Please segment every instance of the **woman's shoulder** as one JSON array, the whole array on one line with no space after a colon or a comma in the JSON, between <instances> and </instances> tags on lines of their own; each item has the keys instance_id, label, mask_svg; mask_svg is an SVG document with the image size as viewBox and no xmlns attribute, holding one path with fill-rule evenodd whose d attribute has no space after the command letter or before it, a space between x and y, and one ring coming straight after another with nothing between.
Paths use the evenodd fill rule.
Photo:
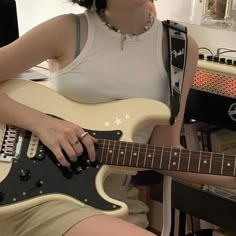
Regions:
<instances>
[{"instance_id":1,"label":"woman's shoulder","mask_svg":"<svg viewBox=\"0 0 236 236\"><path fill-rule=\"evenodd\" d=\"M57 27L58 25L58 28L64 29L69 28L74 26L77 21L83 22L87 22L87 20L86 13L81 13L77 14L73 13L65 13L67 14L62 14L54 17L43 23L53 24Z\"/></svg>"}]
</instances>

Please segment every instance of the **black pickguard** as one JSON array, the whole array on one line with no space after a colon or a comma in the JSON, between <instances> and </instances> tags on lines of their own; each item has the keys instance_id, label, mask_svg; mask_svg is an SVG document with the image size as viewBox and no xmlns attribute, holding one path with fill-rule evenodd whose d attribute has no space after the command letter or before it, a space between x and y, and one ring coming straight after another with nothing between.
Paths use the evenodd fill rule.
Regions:
<instances>
[{"instance_id":1,"label":"black pickguard","mask_svg":"<svg viewBox=\"0 0 236 236\"><path fill-rule=\"evenodd\" d=\"M18 202L23 201L36 197L48 194L52 194L56 193L68 195L95 208L107 211L121 208L120 206L112 204L104 200L97 192L95 184L95 178L100 168L96 163L89 164L87 161L87 154L85 151L82 156L78 157L78 161L72 166L72 171L68 171L65 167L58 166L56 159L50 151L46 149L44 145L40 142L37 149L36 157L29 159L26 155L31 134L27 130L19 159L13 162L9 175L0 183L0 206L4 206L9 204L13 204ZM122 134L122 131L93 131L84 129L92 135L96 134L95 138L102 139L108 139L119 140ZM96 155L100 155L98 148ZM82 171L78 171L78 167L81 167Z\"/></svg>"}]
</instances>

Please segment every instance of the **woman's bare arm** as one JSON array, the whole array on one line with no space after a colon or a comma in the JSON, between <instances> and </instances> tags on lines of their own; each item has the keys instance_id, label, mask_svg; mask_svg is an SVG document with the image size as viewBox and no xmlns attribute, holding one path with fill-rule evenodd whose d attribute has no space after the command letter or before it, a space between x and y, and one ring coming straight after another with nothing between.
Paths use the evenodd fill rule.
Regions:
<instances>
[{"instance_id":1,"label":"woman's bare arm","mask_svg":"<svg viewBox=\"0 0 236 236\"><path fill-rule=\"evenodd\" d=\"M14 77L19 73L38 64L43 61L48 59L53 60L58 67L62 66L70 61L70 52L74 51L73 47L75 38L76 30L74 16L70 15L62 15L45 22L34 28L14 42L0 49L0 82ZM75 143L79 136L84 132L81 127L66 121L61 121L48 116L36 110L21 104L15 101L2 92L0 90L0 121L30 130L40 137L43 143L52 150L60 163L65 166L69 166L69 164L62 153L63 148L71 160L76 160L77 155L83 150L81 144L77 144L77 148L72 148L71 143ZM93 139L88 136L82 140L88 149L91 160L95 159L95 153L93 145ZM74 54L71 54L71 61L73 58Z\"/></svg>"}]
</instances>

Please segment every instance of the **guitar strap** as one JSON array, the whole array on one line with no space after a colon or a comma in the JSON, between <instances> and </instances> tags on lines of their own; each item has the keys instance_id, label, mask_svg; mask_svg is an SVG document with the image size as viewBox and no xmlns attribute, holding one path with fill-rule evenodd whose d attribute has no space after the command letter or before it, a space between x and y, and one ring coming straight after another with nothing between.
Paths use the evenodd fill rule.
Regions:
<instances>
[{"instance_id":1,"label":"guitar strap","mask_svg":"<svg viewBox=\"0 0 236 236\"><path fill-rule=\"evenodd\" d=\"M187 28L184 26L175 22L168 20L162 22L167 31L168 41L168 68L170 91L170 101L169 106L171 110L170 125L174 124L180 108L180 100L182 92L182 87L184 78L186 62L187 54ZM157 184L162 181L162 175L155 171L148 170L146 171L139 171L136 175L131 177L131 183L135 185L144 185Z\"/></svg>"},{"instance_id":2,"label":"guitar strap","mask_svg":"<svg viewBox=\"0 0 236 236\"><path fill-rule=\"evenodd\" d=\"M186 62L188 41L187 40L187 27L173 21L166 20L162 22L167 31L168 41L168 69L169 79L170 93L169 106L171 111L170 126L174 124L180 108L180 100L182 92L182 87L184 78Z\"/></svg>"}]
</instances>

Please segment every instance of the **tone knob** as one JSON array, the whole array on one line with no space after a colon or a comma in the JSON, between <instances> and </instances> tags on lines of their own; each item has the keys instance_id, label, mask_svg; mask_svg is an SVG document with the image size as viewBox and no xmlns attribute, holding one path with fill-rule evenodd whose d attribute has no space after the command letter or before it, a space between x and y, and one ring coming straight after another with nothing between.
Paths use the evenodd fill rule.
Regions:
<instances>
[{"instance_id":1,"label":"tone knob","mask_svg":"<svg viewBox=\"0 0 236 236\"><path fill-rule=\"evenodd\" d=\"M19 175L20 180L23 181L28 181L31 177L31 172L27 169L21 169Z\"/></svg>"}]
</instances>

